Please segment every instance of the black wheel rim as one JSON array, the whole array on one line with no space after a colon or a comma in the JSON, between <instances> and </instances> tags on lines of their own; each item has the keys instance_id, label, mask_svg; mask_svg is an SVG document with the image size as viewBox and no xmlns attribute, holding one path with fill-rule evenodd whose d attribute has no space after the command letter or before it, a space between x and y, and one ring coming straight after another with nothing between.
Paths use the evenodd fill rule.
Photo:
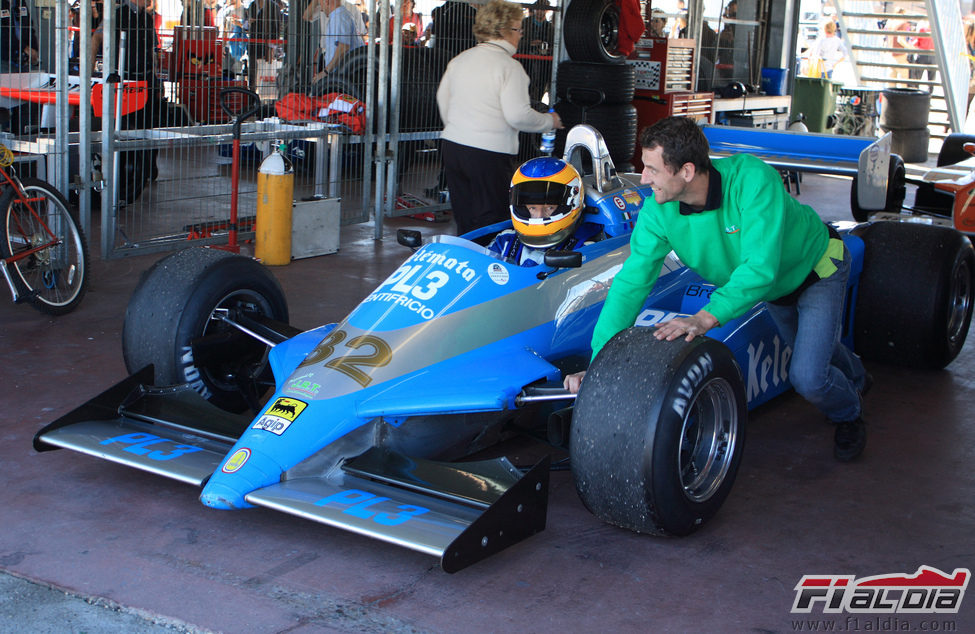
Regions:
<instances>
[{"instance_id":1,"label":"black wheel rim","mask_svg":"<svg viewBox=\"0 0 975 634\"><path fill-rule=\"evenodd\" d=\"M221 347L228 353L204 355L202 363L197 363L197 368L206 382L214 388L224 391L237 391L241 386L239 377L243 369L253 376L259 374L267 348L265 344L240 332L231 325L221 319L218 315L235 310L255 316L275 317L273 307L267 298L258 292L250 289L240 289L227 294L217 303L204 323L199 341L214 340L223 337L230 337Z\"/></svg>"},{"instance_id":2,"label":"black wheel rim","mask_svg":"<svg viewBox=\"0 0 975 634\"><path fill-rule=\"evenodd\" d=\"M947 332L949 343L954 346L966 336L968 316L971 312L973 295L972 280L972 271L968 260L963 258L953 270L950 285L950 304L948 312L948 321Z\"/></svg>"}]
</instances>

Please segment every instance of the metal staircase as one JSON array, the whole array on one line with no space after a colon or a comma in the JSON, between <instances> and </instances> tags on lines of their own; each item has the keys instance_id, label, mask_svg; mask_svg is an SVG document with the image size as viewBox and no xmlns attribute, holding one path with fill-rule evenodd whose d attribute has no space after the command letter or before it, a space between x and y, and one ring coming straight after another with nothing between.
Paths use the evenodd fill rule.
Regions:
<instances>
[{"instance_id":1,"label":"metal staircase","mask_svg":"<svg viewBox=\"0 0 975 634\"><path fill-rule=\"evenodd\" d=\"M858 85L867 88L907 87L931 91L930 129L932 140L939 148L942 139L949 133L962 131L965 122L969 77L970 72L958 0L930 0L924 1L896 0L884 2L853 0L835 0L839 30L849 51ZM911 39L919 36L918 23L927 20L931 26L929 35L934 43L934 64L896 63L892 54L906 52L891 45L894 34ZM910 21L910 30L892 31L892 26L902 21ZM909 77L897 77L905 72Z\"/></svg>"}]
</instances>

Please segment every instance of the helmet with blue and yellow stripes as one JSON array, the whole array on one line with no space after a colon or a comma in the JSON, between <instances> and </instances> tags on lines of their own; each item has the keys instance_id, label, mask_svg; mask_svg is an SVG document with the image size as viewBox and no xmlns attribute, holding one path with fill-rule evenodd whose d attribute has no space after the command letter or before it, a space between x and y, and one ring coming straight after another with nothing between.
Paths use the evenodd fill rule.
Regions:
<instances>
[{"instance_id":1,"label":"helmet with blue and yellow stripes","mask_svg":"<svg viewBox=\"0 0 975 634\"><path fill-rule=\"evenodd\" d=\"M525 245L535 248L546 248L557 245L572 235L582 217L584 192L581 176L573 166L560 159L552 157L541 157L527 161L518 168L512 178L510 192L511 215L514 228Z\"/></svg>"}]
</instances>

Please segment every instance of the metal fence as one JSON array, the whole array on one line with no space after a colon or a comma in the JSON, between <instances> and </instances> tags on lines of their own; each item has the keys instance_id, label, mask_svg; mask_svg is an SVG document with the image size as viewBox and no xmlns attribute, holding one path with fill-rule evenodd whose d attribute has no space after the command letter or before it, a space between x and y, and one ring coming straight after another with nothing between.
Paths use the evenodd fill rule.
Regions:
<instances>
[{"instance_id":1,"label":"metal fence","mask_svg":"<svg viewBox=\"0 0 975 634\"><path fill-rule=\"evenodd\" d=\"M0 102L15 112L9 130L26 163L77 201L86 231L99 230L103 258L173 249L195 240L202 244L225 241L231 201L236 193L245 238L256 206L256 176L259 163L279 138L296 168L296 199L315 195L340 197L343 225L376 219L376 236L381 238L382 218L408 214L435 221L450 207L439 160L440 121L434 94L449 58L472 44L473 6L458 0L427 2L432 15L404 15L404 2L343 3L353 16L361 45L345 52L341 63L321 77L319 49L329 44L322 21L309 4L279 0L226 0L216 11L211 0L156 0L157 14L147 17L130 9L131 2L56 2L52 0L8 0L24 4L37 55L8 62L2 70L0 86L18 85L28 92ZM225 88L247 88L261 96L262 108L241 127L241 162L231 165L233 119L219 105ZM334 93L349 94L364 103L362 127L353 133L339 112L322 117ZM551 56L522 56L536 96L545 100L553 73ZM281 101L290 94L316 99L317 107L297 122L278 118ZM234 113L245 105L238 92L223 97ZM10 61L18 55L11 37L0 39ZM533 135L522 135L526 156L538 144ZM235 166L241 176L236 192L231 189ZM149 60L142 58L146 38L151 39Z\"/></svg>"}]
</instances>

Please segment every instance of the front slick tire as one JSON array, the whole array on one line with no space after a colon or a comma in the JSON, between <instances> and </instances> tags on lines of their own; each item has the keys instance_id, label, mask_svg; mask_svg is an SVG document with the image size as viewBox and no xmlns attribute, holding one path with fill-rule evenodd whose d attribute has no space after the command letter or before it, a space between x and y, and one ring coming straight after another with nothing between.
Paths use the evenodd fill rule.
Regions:
<instances>
[{"instance_id":1,"label":"front slick tire","mask_svg":"<svg viewBox=\"0 0 975 634\"><path fill-rule=\"evenodd\" d=\"M127 308L123 330L123 356L128 370L131 374L150 364L155 366L156 385L189 384L214 405L231 412L242 412L250 405L244 394L253 381L263 381L268 369L266 361L266 345L238 331L227 323L213 318L219 309L238 310L251 317L261 316L284 322L288 319L287 304L280 286L268 269L253 259L220 250L196 247L180 251L165 257L143 274Z\"/></svg>"},{"instance_id":2,"label":"front slick tire","mask_svg":"<svg viewBox=\"0 0 975 634\"><path fill-rule=\"evenodd\" d=\"M578 494L591 512L603 521L641 533L680 535L690 534L716 513L730 491L740 463L744 442L744 429L747 413L742 374L729 349L720 342L702 336L689 343L682 339L670 342L656 340L652 328L629 328L609 341L589 368L575 405L570 440L572 472Z\"/></svg>"}]
</instances>

